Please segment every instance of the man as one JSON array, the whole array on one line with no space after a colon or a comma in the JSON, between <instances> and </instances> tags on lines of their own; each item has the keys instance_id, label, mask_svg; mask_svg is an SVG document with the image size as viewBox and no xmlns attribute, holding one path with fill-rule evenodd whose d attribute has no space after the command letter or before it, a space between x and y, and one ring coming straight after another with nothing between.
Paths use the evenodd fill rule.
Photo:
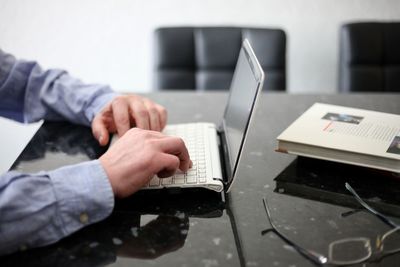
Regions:
<instances>
[{"instance_id":1,"label":"man","mask_svg":"<svg viewBox=\"0 0 400 267\"><path fill-rule=\"evenodd\" d=\"M89 224L102 220L110 214L114 206L114 197L123 198L135 193L155 175L166 177L172 175L178 168L185 172L191 164L188 152L182 139L163 135L159 132L165 127L167 119L166 109L146 98L135 95L117 95L108 86L94 85L86 85L61 70L42 70L37 63L17 60L12 56L0 50L0 112L7 117L18 117L26 122L36 121L41 119L52 120L67 120L75 123L91 126L93 134L102 146L109 142L110 133L116 133L121 137L100 159L35 174L25 174L12 171L0 175L0 254L6 254L19 250L51 244Z\"/></svg>"}]
</instances>

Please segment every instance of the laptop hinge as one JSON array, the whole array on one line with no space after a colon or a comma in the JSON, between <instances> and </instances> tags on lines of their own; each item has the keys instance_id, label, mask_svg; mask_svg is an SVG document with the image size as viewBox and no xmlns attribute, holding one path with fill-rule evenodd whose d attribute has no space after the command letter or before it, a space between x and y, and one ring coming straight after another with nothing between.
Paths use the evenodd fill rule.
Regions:
<instances>
[{"instance_id":1,"label":"laptop hinge","mask_svg":"<svg viewBox=\"0 0 400 267\"><path fill-rule=\"evenodd\" d=\"M221 181L224 187L224 191L225 191L228 185L228 179L230 171L229 168L230 168L228 154L226 150L226 141L224 131L223 133L222 128L221 126L218 130L217 128L218 142L219 142L218 146L220 154L220 159L222 175L223 179L218 178L214 178L212 179Z\"/></svg>"}]
</instances>

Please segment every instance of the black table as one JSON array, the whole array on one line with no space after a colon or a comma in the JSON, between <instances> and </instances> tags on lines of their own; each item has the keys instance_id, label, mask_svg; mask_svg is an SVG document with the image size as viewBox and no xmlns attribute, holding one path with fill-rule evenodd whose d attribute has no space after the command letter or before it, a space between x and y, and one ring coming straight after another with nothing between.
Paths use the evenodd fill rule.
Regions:
<instances>
[{"instance_id":1,"label":"black table","mask_svg":"<svg viewBox=\"0 0 400 267\"><path fill-rule=\"evenodd\" d=\"M271 207L272 216L279 228L293 241L305 248L327 255L329 244L336 240L348 237L368 237L374 243L377 236L391 229L376 217L364 211L351 213L350 217L342 214L361 207L344 188L344 182L348 182L377 209L400 224L400 179L398 175L342 164L302 158L275 152L277 136L304 111L315 102L328 103L400 114L400 94L293 95L280 93L267 93L262 95L251 127L236 181L228 196L205 191L146 193L140 193L129 199L118 201L112 215L104 221L88 227L51 246L18 253L0 258L3 266L103 266L314 266L306 259L272 232L262 235L263 230L270 228L262 202L264 196ZM222 92L202 93L168 92L147 95L169 109L169 123L181 123L197 121L220 122L228 95ZM83 159L74 155L81 153L92 159L105 152L93 142L89 129L75 125L47 123L42 136L52 141L38 140L33 153L26 152L15 167L24 170L24 161L43 156L42 146L49 150L71 155L71 162ZM378 260L369 264L383 266L397 266L400 257L399 253ZM53 168L58 166L39 166L45 168ZM68 160L59 164L67 164Z\"/></svg>"}]
</instances>

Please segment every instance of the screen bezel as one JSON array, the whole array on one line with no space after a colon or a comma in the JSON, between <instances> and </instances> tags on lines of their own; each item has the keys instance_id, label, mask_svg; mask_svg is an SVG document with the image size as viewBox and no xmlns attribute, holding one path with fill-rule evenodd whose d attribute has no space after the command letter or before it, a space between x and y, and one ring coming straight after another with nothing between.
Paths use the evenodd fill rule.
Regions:
<instances>
[{"instance_id":1,"label":"screen bezel","mask_svg":"<svg viewBox=\"0 0 400 267\"><path fill-rule=\"evenodd\" d=\"M265 76L261 66L258 61L252 48L248 40L246 38L243 42L241 50L246 58L247 62L251 68L253 76L256 82L257 86L256 92L254 96L252 105L249 114L249 118L246 124L244 131L243 137L240 144L237 158L236 158L234 163L230 161L231 157L227 136L226 120L225 120L229 102L232 96L230 92L227 104L225 108L224 115L222 121L222 137L224 157L226 166L226 193L228 193L232 187L234 181L236 176L238 167L240 162L243 148L247 138L248 129L253 117L254 111L258 101L259 95L262 90L263 85ZM236 70L234 75L237 75ZM232 78L232 82L235 80Z\"/></svg>"}]
</instances>

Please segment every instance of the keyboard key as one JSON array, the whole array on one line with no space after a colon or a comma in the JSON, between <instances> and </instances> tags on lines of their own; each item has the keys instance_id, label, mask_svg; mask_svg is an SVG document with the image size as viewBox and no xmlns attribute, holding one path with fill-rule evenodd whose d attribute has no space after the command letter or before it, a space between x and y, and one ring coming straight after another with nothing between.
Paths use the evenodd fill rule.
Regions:
<instances>
[{"instance_id":1,"label":"keyboard key","mask_svg":"<svg viewBox=\"0 0 400 267\"><path fill-rule=\"evenodd\" d=\"M150 181L149 185L150 187L155 186L159 186L160 182L160 179L156 176L154 176Z\"/></svg>"},{"instance_id":2,"label":"keyboard key","mask_svg":"<svg viewBox=\"0 0 400 267\"><path fill-rule=\"evenodd\" d=\"M172 184L173 179L172 177L168 177L166 178L162 178L161 181L162 185L168 185Z\"/></svg>"},{"instance_id":3,"label":"keyboard key","mask_svg":"<svg viewBox=\"0 0 400 267\"><path fill-rule=\"evenodd\" d=\"M194 168L192 168L188 170L187 174L196 174L197 172L198 171Z\"/></svg>"},{"instance_id":4,"label":"keyboard key","mask_svg":"<svg viewBox=\"0 0 400 267\"><path fill-rule=\"evenodd\" d=\"M184 179L185 175L184 173L178 173L180 174L176 174L172 177L175 179Z\"/></svg>"},{"instance_id":5,"label":"keyboard key","mask_svg":"<svg viewBox=\"0 0 400 267\"><path fill-rule=\"evenodd\" d=\"M194 175L188 175L186 179L187 179L187 183L193 184L191 183L197 183L197 177Z\"/></svg>"},{"instance_id":6,"label":"keyboard key","mask_svg":"<svg viewBox=\"0 0 400 267\"><path fill-rule=\"evenodd\" d=\"M174 178L174 179L173 183L176 184L184 184L185 180L182 176L182 178L178 177L180 178Z\"/></svg>"}]
</instances>

